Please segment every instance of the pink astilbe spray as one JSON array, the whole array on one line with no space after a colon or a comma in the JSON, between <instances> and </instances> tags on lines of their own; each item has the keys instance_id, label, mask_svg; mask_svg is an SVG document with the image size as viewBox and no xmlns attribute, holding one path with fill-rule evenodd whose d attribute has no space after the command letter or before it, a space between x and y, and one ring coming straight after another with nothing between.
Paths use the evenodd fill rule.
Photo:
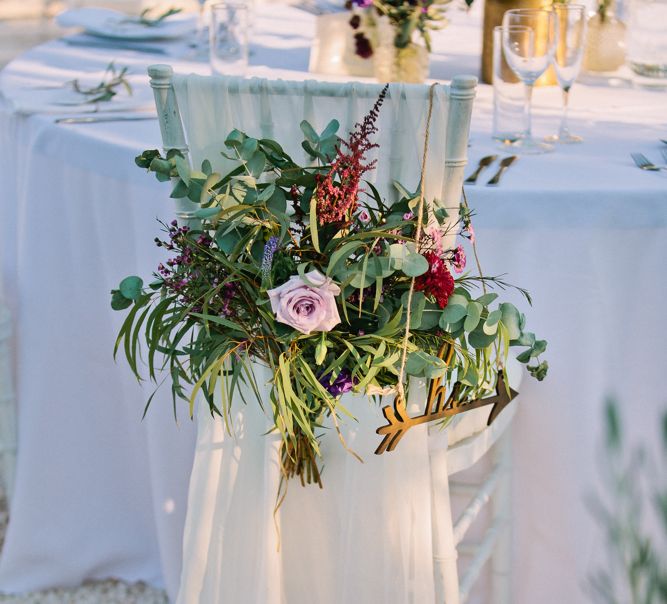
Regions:
<instances>
[{"instance_id":1,"label":"pink astilbe spray","mask_svg":"<svg viewBox=\"0 0 667 604\"><path fill-rule=\"evenodd\" d=\"M355 125L355 129L350 133L348 141L342 141L337 150L337 154L328 173L323 176L318 174L315 196L318 219L320 225L336 222L344 222L349 220L357 207L360 181L363 175L375 167L376 160L366 163L366 154L379 145L370 141L370 137L378 132L376 124L380 108L386 96L388 87L384 87L373 107L363 120Z\"/></svg>"}]
</instances>

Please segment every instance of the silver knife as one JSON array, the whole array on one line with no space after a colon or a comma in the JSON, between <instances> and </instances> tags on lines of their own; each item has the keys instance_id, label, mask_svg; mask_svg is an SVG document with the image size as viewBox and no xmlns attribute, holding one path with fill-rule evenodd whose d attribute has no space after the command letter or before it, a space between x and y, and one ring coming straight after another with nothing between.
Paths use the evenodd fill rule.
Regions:
<instances>
[{"instance_id":1,"label":"silver knife","mask_svg":"<svg viewBox=\"0 0 667 604\"><path fill-rule=\"evenodd\" d=\"M158 115L149 115L145 114L143 115L100 115L81 117L71 117L59 118L55 120L55 123L60 124L82 124L108 122L133 121L146 120L156 120Z\"/></svg>"},{"instance_id":2,"label":"silver knife","mask_svg":"<svg viewBox=\"0 0 667 604\"><path fill-rule=\"evenodd\" d=\"M151 54L166 54L166 50L159 46L147 46L143 44L136 44L124 42L121 43L100 41L89 41L85 40L64 38L63 41L67 44L71 46L108 49L113 50L124 50L148 53Z\"/></svg>"},{"instance_id":3,"label":"silver knife","mask_svg":"<svg viewBox=\"0 0 667 604\"><path fill-rule=\"evenodd\" d=\"M496 173L486 184L491 186L498 185L501 178L506 169L509 167L518 159L516 155L512 155L504 158L500 161L499 169Z\"/></svg>"}]
</instances>

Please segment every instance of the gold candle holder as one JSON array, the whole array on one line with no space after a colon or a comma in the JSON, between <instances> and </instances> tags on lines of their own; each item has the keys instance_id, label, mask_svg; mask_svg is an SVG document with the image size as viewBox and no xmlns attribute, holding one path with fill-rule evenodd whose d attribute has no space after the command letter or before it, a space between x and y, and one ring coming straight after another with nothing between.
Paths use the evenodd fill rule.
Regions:
<instances>
[{"instance_id":1,"label":"gold candle holder","mask_svg":"<svg viewBox=\"0 0 667 604\"><path fill-rule=\"evenodd\" d=\"M491 84L493 77L493 31L494 27L502 25L503 16L506 11L512 9L531 8L542 9L540 8L550 9L552 3L551 0L485 0L483 28L483 43L481 69L481 77L483 82ZM536 86L556 85L557 81L553 67L551 65L547 70L536 82ZM538 37L541 32L537 32Z\"/></svg>"}]
</instances>

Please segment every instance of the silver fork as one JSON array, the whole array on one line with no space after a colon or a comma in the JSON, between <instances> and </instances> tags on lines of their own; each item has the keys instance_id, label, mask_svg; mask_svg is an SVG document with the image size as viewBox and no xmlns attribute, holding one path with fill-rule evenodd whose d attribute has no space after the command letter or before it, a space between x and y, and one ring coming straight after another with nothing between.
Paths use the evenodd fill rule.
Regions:
<instances>
[{"instance_id":1,"label":"silver fork","mask_svg":"<svg viewBox=\"0 0 667 604\"><path fill-rule=\"evenodd\" d=\"M636 166L643 170L654 171L667 170L667 166L659 166L652 163L647 157L640 153L631 153L631 156Z\"/></svg>"}]
</instances>

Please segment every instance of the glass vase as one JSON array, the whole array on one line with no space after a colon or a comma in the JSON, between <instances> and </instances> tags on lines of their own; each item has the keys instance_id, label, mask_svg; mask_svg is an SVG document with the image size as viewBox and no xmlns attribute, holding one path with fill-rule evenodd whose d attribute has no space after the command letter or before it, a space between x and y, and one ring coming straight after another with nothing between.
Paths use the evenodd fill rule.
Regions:
<instances>
[{"instance_id":1,"label":"glass vase","mask_svg":"<svg viewBox=\"0 0 667 604\"><path fill-rule=\"evenodd\" d=\"M374 52L373 57L375 77L381 83L393 82L422 83L428 78L429 70L429 53L423 43L414 39L403 48L397 48L394 43L396 36L395 29L386 18L378 18L376 22Z\"/></svg>"},{"instance_id":2,"label":"glass vase","mask_svg":"<svg viewBox=\"0 0 667 604\"><path fill-rule=\"evenodd\" d=\"M583 60L583 67L585 71L595 73L615 71L624 65L626 53L626 26L615 17L613 2L601 4L597 11L589 17L586 45Z\"/></svg>"}]
</instances>

